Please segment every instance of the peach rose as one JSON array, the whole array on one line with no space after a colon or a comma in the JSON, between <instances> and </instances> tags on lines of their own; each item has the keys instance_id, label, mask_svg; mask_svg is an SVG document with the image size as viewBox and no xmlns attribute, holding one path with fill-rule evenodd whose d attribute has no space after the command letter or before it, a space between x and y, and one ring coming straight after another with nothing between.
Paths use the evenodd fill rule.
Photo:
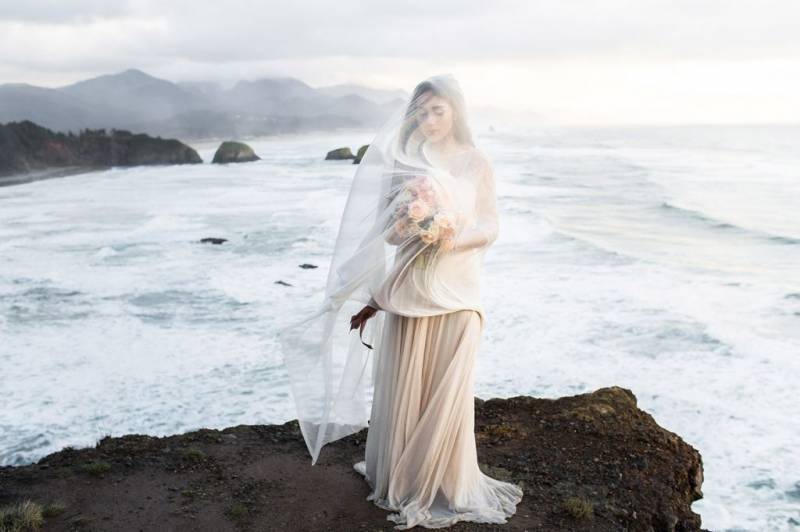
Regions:
<instances>
[{"instance_id":1,"label":"peach rose","mask_svg":"<svg viewBox=\"0 0 800 532\"><path fill-rule=\"evenodd\" d=\"M439 232L439 238L441 239L454 237L455 231L455 226L453 220L448 214L442 213L437 213L433 219L433 225L437 225Z\"/></svg>"},{"instance_id":2,"label":"peach rose","mask_svg":"<svg viewBox=\"0 0 800 532\"><path fill-rule=\"evenodd\" d=\"M432 188L423 189L418 192L418 198L429 203L436 203L436 196Z\"/></svg>"},{"instance_id":3,"label":"peach rose","mask_svg":"<svg viewBox=\"0 0 800 532\"><path fill-rule=\"evenodd\" d=\"M408 205L408 217L415 221L419 221L423 219L428 215L430 208L428 204L421 200L417 199Z\"/></svg>"},{"instance_id":4,"label":"peach rose","mask_svg":"<svg viewBox=\"0 0 800 532\"><path fill-rule=\"evenodd\" d=\"M435 243L438 239L439 235L438 227L432 224L428 229L421 230L419 234L422 241L426 244L431 244Z\"/></svg>"}]
</instances>

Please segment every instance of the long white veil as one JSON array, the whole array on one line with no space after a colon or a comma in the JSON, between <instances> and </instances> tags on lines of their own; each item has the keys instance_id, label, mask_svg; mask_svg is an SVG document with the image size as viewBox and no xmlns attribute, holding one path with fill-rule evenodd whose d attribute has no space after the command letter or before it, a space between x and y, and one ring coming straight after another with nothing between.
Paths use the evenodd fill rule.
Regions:
<instances>
[{"instance_id":1,"label":"long white veil","mask_svg":"<svg viewBox=\"0 0 800 532\"><path fill-rule=\"evenodd\" d=\"M493 241L497 233L493 173L487 159L474 145L460 86L451 73L424 79L378 131L356 169L343 213L321 305L312 315L280 328L277 336L289 376L302 432L314 465L324 445L368 427L369 403L374 377L370 368L371 356L383 355L380 342L386 311L408 316L428 316L473 307L484 315L473 286L459 286L459 279L470 278L475 256ZM430 102L445 100L451 109L453 142L439 152L421 126L429 113L442 111ZM368 303L381 309L366 325L364 342L357 329L350 331L350 318Z\"/></svg>"}]
</instances>

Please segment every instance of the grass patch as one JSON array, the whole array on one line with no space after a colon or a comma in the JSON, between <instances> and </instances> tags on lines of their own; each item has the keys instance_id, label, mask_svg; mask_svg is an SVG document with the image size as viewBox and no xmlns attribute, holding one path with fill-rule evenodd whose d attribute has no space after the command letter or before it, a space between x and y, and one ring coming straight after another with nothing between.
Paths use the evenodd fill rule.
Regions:
<instances>
[{"instance_id":1,"label":"grass patch","mask_svg":"<svg viewBox=\"0 0 800 532\"><path fill-rule=\"evenodd\" d=\"M573 518L580 519L591 519L593 516L593 505L591 501L581 497L572 496L567 498L564 502L564 508Z\"/></svg>"},{"instance_id":2,"label":"grass patch","mask_svg":"<svg viewBox=\"0 0 800 532\"><path fill-rule=\"evenodd\" d=\"M93 461L82 464L79 466L80 470L92 476L101 476L105 473L111 471L111 466L109 463L102 461Z\"/></svg>"},{"instance_id":3,"label":"grass patch","mask_svg":"<svg viewBox=\"0 0 800 532\"><path fill-rule=\"evenodd\" d=\"M66 505L58 501L55 501L45 505L42 509L42 513L43 517L48 518L54 517L63 513L66 508Z\"/></svg>"},{"instance_id":4,"label":"grass patch","mask_svg":"<svg viewBox=\"0 0 800 532\"><path fill-rule=\"evenodd\" d=\"M181 495L188 499L193 500L204 497L208 494L206 492L200 489L194 488L188 488L180 491Z\"/></svg>"},{"instance_id":5,"label":"grass patch","mask_svg":"<svg viewBox=\"0 0 800 532\"><path fill-rule=\"evenodd\" d=\"M248 508L243 504L238 502L234 502L229 508L226 512L231 519L235 521L240 521L246 518L248 514Z\"/></svg>"},{"instance_id":6,"label":"grass patch","mask_svg":"<svg viewBox=\"0 0 800 532\"><path fill-rule=\"evenodd\" d=\"M19 532L39 530L44 522L44 518L42 514L42 509L40 505L30 500L25 500L15 504L0 507L0 532Z\"/></svg>"},{"instance_id":7,"label":"grass patch","mask_svg":"<svg viewBox=\"0 0 800 532\"><path fill-rule=\"evenodd\" d=\"M189 447L181 450L182 456L187 459L194 462L199 462L204 460L207 458L207 454L199 448L195 447Z\"/></svg>"}]
</instances>

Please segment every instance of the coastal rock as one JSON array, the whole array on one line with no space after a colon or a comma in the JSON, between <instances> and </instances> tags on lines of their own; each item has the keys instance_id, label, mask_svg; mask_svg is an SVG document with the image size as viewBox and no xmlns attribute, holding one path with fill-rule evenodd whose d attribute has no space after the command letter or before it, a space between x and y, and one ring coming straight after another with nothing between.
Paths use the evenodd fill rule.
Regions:
<instances>
[{"instance_id":1,"label":"coastal rock","mask_svg":"<svg viewBox=\"0 0 800 532\"><path fill-rule=\"evenodd\" d=\"M163 530L390 530L385 511L366 500L368 486L352 466L363 458L367 429L326 446L313 467L296 419L280 425L240 425L220 430L205 429L164 437L137 435L102 438L94 448L66 448L27 466L0 468L0 507L28 500L41 505L61 501L65 511L46 519L46 526L65 530L77 516L108 531L149 530L156 521ZM650 414L638 409L634 395L627 388L612 387L552 400L521 396L504 399L475 400L475 431L480 468L491 476L522 485L525 494L515 514L501 530L686 532L701 530L700 516L691 511L691 503L702 497L702 463L700 453L675 434L659 426ZM457 530L498 530L497 525L458 523Z\"/></svg>"},{"instance_id":2,"label":"coastal rock","mask_svg":"<svg viewBox=\"0 0 800 532\"><path fill-rule=\"evenodd\" d=\"M370 145L364 145L359 148L359 149L353 161L353 164L359 164L361 161L369 146Z\"/></svg>"},{"instance_id":3,"label":"coastal rock","mask_svg":"<svg viewBox=\"0 0 800 532\"><path fill-rule=\"evenodd\" d=\"M213 158L212 163L227 163L248 162L260 160L251 147L244 143L233 141L225 141L218 148Z\"/></svg>"},{"instance_id":4,"label":"coastal rock","mask_svg":"<svg viewBox=\"0 0 800 532\"><path fill-rule=\"evenodd\" d=\"M143 134L134 134L129 131L112 129L110 133L103 129L83 129L78 134L55 132L27 120L0 125L0 175L9 175L59 167L93 169L120 166L167 164L195 164L203 162L195 150L175 139L164 139Z\"/></svg>"},{"instance_id":5,"label":"coastal rock","mask_svg":"<svg viewBox=\"0 0 800 532\"><path fill-rule=\"evenodd\" d=\"M352 159L355 157L349 147L343 147L328 152L326 155L325 160L343 160Z\"/></svg>"}]
</instances>

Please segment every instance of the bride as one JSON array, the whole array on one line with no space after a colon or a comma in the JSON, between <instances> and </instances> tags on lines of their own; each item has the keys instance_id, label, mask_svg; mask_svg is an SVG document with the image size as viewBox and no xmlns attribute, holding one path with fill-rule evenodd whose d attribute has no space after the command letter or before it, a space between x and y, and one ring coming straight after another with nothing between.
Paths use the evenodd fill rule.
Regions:
<instances>
[{"instance_id":1,"label":"bride","mask_svg":"<svg viewBox=\"0 0 800 532\"><path fill-rule=\"evenodd\" d=\"M504 524L524 495L520 486L492 478L479 470L474 431L474 364L485 323L479 280L484 251L496 240L498 229L494 175L489 158L474 144L460 87L454 76L447 74L423 80L371 141L355 174L340 225L327 282L324 302L311 316L280 330L279 336L303 435L315 465L322 446L368 427L365 458L352 466L363 476L370 490L367 500L393 513L387 516L400 530L413 527L440 528L462 521ZM357 338L345 333L358 329Z\"/></svg>"}]
</instances>

